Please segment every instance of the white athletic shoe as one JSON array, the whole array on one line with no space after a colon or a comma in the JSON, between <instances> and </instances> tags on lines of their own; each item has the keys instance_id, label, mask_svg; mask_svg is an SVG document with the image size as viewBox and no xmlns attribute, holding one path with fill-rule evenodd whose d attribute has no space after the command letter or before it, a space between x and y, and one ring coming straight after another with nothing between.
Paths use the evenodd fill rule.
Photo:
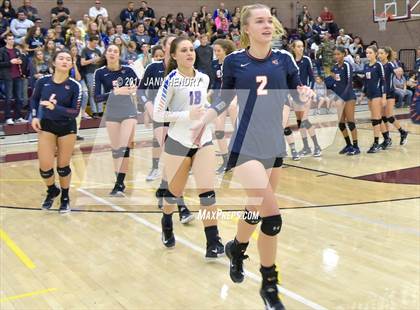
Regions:
<instances>
[{"instance_id":1,"label":"white athletic shoe","mask_svg":"<svg viewBox=\"0 0 420 310\"><path fill-rule=\"evenodd\" d=\"M148 176L146 177L146 181L149 182L150 182L159 178L160 176L159 170L157 169L152 169Z\"/></svg>"},{"instance_id":2,"label":"white athletic shoe","mask_svg":"<svg viewBox=\"0 0 420 310\"><path fill-rule=\"evenodd\" d=\"M6 124L9 125L14 125L15 123L12 118L10 118L6 120Z\"/></svg>"},{"instance_id":3,"label":"white athletic shoe","mask_svg":"<svg viewBox=\"0 0 420 310\"><path fill-rule=\"evenodd\" d=\"M28 123L28 120L22 119L24 118L20 118L16 120L15 123L23 123L21 124L25 123Z\"/></svg>"}]
</instances>

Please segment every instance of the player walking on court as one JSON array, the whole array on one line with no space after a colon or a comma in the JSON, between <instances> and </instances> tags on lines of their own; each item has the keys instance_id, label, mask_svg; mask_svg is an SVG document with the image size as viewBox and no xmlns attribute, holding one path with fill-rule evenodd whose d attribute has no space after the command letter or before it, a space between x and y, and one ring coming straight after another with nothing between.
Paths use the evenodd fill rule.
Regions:
<instances>
[{"instance_id":1,"label":"player walking on court","mask_svg":"<svg viewBox=\"0 0 420 310\"><path fill-rule=\"evenodd\" d=\"M382 113L382 109L386 104L385 79L385 75L383 65L377 61L377 50L376 46L369 46L366 50L366 55L368 59L369 63L365 64L364 71L364 87L363 91L368 99L368 103L371 114L371 120L373 128L374 138L374 143L368 151L367 153L376 153L380 151L381 147L379 143L379 138L381 131ZM385 139L390 138L385 133L384 138Z\"/></svg>"},{"instance_id":2,"label":"player walking on court","mask_svg":"<svg viewBox=\"0 0 420 310\"><path fill-rule=\"evenodd\" d=\"M162 240L164 245L169 248L175 246L175 239L172 220L173 206L182 195L188 178L190 169L192 170L199 193L201 209L205 215L203 222L207 242L205 258L210 261L224 254L224 248L218 232L216 213L216 198L214 190L215 166L216 162L211 129L206 127L199 142L192 141L190 128L204 113L207 102L207 93L210 77L194 69L195 55L193 44L187 38L179 37L172 41L170 48L171 58L166 72L168 73L159 91L154 103L153 119L158 122L170 122L167 138L164 149L165 154L164 159L165 163L164 167L168 180L168 187L164 196L164 201L162 221Z\"/></svg>"},{"instance_id":3,"label":"player walking on court","mask_svg":"<svg viewBox=\"0 0 420 310\"><path fill-rule=\"evenodd\" d=\"M297 124L302 137L304 147L299 154L300 157L308 156L313 153L308 143L307 137L309 133L314 145L314 150L313 157L321 157L321 148L318 142L314 127L311 123L308 118L309 111L311 106L311 99L306 104L301 107L295 106L295 112L297 120ZM299 40L292 41L291 47L292 53L299 68L299 73L301 81L303 84L313 89L314 83L314 77L312 63L309 57L304 55L304 46L303 42Z\"/></svg>"},{"instance_id":4,"label":"player walking on court","mask_svg":"<svg viewBox=\"0 0 420 310\"><path fill-rule=\"evenodd\" d=\"M111 196L124 196L125 185L124 182L128 169L130 153L129 143L131 143L137 121L137 89L140 81L136 73L131 67L120 64L120 55L121 51L117 45L112 44L107 47L104 55L107 64L94 72L94 82L93 87L94 99L97 104L107 102L106 119L106 126L111 145L116 179L114 187L110 193Z\"/></svg>"},{"instance_id":5,"label":"player walking on court","mask_svg":"<svg viewBox=\"0 0 420 310\"><path fill-rule=\"evenodd\" d=\"M76 140L77 128L76 118L80 111L81 91L81 86L77 81L69 77L69 72L73 65L72 57L68 51L58 51L52 58L52 63L54 70L53 75L46 75L37 81L30 103L32 111L32 127L38 134L38 154L40 169L40 174L47 186L47 196L42 204L42 208L47 210L51 208L56 197L61 194L59 213L66 213L71 211L70 207L69 190L71 179L71 173L70 162ZM57 152L57 169L61 190L55 184L54 169L54 165L56 150Z\"/></svg>"},{"instance_id":6,"label":"player walking on court","mask_svg":"<svg viewBox=\"0 0 420 310\"><path fill-rule=\"evenodd\" d=\"M226 57L223 66L223 80L220 98L193 129L194 137L198 137L201 130L227 108L233 97L237 94L239 111L238 123L229 145L231 153L228 166L235 167L234 172L240 180L249 197L259 197L263 201L256 207L261 218L257 220L249 220L248 215L238 222L238 230L234 239L226 244L225 251L230 260L230 276L233 282L239 283L244 281L243 260L247 258L245 254L251 236L261 219L261 232L258 238L258 249L260 256L262 283L260 294L267 309L284 309L278 294L277 285L278 281L275 263L278 237L282 226L282 221L277 200L274 193L278 183L285 150L282 121L283 106L287 101L287 89L298 89L304 102L313 94L309 87L301 85L298 68L291 54L285 51L272 49L271 44L274 34L280 35L284 32L281 24L272 16L268 7L261 4L243 6L241 14L241 43L246 49L235 52ZM249 204L245 211L246 215L255 210Z\"/></svg>"},{"instance_id":7,"label":"player walking on court","mask_svg":"<svg viewBox=\"0 0 420 310\"><path fill-rule=\"evenodd\" d=\"M153 103L158 90L163 83L165 72L170 60L170 46L172 42L177 36L169 35L163 39L162 43L164 51L164 59L150 64L146 67L145 72L140 85L140 89L139 93L140 99L145 108L152 117L153 120ZM166 138L169 126L169 122L158 122L154 120L153 121L152 164L152 169L145 181L153 181L159 177L159 159L161 155L163 146ZM180 223L186 224L192 221L194 217L185 204L183 197L179 197L177 203L179 214ZM163 203L163 197L168 187L167 176L163 173L161 182L156 192L156 196L158 199L158 207L162 209Z\"/></svg>"},{"instance_id":8,"label":"player walking on court","mask_svg":"<svg viewBox=\"0 0 420 310\"><path fill-rule=\"evenodd\" d=\"M400 133L400 145L406 144L407 140L408 132L403 129L397 119L396 120L394 115L395 97L395 88L393 82L394 72L395 68L392 62L392 56L393 52L390 47L383 47L378 50L378 57L383 66L385 75L385 83L386 101L386 105L382 113L382 120L386 126L386 131L389 132L389 127L388 123L392 124ZM385 139L381 145L382 149L385 150L392 145L392 140L388 135L388 139Z\"/></svg>"},{"instance_id":9,"label":"player walking on court","mask_svg":"<svg viewBox=\"0 0 420 310\"><path fill-rule=\"evenodd\" d=\"M234 44L232 41L224 39L219 39L214 42L213 47L214 52L216 59L212 61L212 84L210 88L210 97L215 99L218 94L221 87L222 79L221 75L223 62L226 56L232 53L236 49ZM237 104L231 104L227 111L223 112L215 121L215 137L218 143L221 154L223 160L222 164L217 171L218 174L222 174L225 171L228 160L228 149L226 140L225 135L225 126L227 114L228 112L230 117L233 128L235 126L237 115Z\"/></svg>"},{"instance_id":10,"label":"player walking on court","mask_svg":"<svg viewBox=\"0 0 420 310\"><path fill-rule=\"evenodd\" d=\"M338 153L340 154L355 155L360 154L357 137L357 131L355 123L355 110L356 96L352 86L353 76L353 70L351 64L344 60L345 55L345 51L344 47L337 47L334 52L334 55L336 63L332 68L331 77L327 80L331 83L331 88L338 97L336 101L337 111L339 119L339 123L338 126L345 140L346 146ZM350 131L352 138L352 142L351 142L348 131Z\"/></svg>"}]
</instances>

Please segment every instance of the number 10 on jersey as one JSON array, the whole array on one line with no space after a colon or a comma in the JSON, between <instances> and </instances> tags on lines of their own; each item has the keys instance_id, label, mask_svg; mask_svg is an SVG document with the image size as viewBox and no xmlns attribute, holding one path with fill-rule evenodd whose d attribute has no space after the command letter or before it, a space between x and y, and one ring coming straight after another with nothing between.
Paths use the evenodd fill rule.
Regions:
<instances>
[{"instance_id":1,"label":"number 10 on jersey","mask_svg":"<svg viewBox=\"0 0 420 310\"><path fill-rule=\"evenodd\" d=\"M201 102L201 91L190 91L189 94L190 101L190 105L199 105Z\"/></svg>"}]
</instances>

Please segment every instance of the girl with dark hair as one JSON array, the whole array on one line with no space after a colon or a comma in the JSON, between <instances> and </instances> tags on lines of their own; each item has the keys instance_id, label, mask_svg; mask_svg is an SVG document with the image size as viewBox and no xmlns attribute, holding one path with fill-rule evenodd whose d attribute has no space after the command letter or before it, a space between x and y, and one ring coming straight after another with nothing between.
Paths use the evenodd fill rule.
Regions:
<instances>
[{"instance_id":1,"label":"girl with dark hair","mask_svg":"<svg viewBox=\"0 0 420 310\"><path fill-rule=\"evenodd\" d=\"M172 220L173 206L182 195L189 175L189 171L192 170L200 199L201 210L204 214L203 221L207 244L205 258L210 261L224 255L224 247L219 236L216 217L214 216L217 212L214 188L215 168L216 163L211 130L207 128L203 130L200 141L196 141L191 138L190 127L203 115L207 101L207 91L209 84L209 76L194 69L195 53L193 45L189 39L182 37L178 37L172 41L170 48L170 60L166 72L166 77L155 100L153 115L153 119L158 122L170 122L167 139L165 143L164 156L165 163L164 167L168 182L168 187L164 196L162 224L162 242L168 248L176 246Z\"/></svg>"},{"instance_id":2,"label":"girl with dark hair","mask_svg":"<svg viewBox=\"0 0 420 310\"><path fill-rule=\"evenodd\" d=\"M60 213L66 213L70 211L70 205L69 190L71 178L71 173L70 162L75 144L77 131L76 118L79 113L81 96L81 87L79 83L68 75L73 65L70 53L66 51L58 51L52 58L52 63L54 70L53 75L47 75L39 79L36 84L34 92L31 99L32 118L32 127L38 134L38 155L40 167L40 173L47 186L47 196L42 204L42 208L47 210L51 208L56 197L61 193L61 198L59 210ZM57 171L59 178L61 190L55 184L54 169L55 156L57 152Z\"/></svg>"}]
</instances>

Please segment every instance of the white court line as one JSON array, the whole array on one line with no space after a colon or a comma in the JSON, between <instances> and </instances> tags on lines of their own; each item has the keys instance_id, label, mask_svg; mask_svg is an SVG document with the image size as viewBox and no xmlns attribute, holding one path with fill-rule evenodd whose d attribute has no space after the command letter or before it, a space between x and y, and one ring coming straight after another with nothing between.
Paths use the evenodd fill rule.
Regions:
<instances>
[{"instance_id":1,"label":"white court line","mask_svg":"<svg viewBox=\"0 0 420 310\"><path fill-rule=\"evenodd\" d=\"M326 308L318 304L303 297L298 294L283 287L278 286L279 292L298 302L307 306L312 309L321 310L326 310ZM125 213L126 216L160 234L161 234L161 227L154 224L142 218L135 214ZM123 208L116 205L87 191L81 188L78 191L105 205L107 205L113 209L117 211L128 211ZM186 239L177 236L176 241L193 250L203 255L205 254L205 250L191 242ZM245 269L245 273L248 277L256 282L261 283L261 278L255 274L246 270ZM216 261L226 266L229 266L229 261L226 259Z\"/></svg>"}]
</instances>

